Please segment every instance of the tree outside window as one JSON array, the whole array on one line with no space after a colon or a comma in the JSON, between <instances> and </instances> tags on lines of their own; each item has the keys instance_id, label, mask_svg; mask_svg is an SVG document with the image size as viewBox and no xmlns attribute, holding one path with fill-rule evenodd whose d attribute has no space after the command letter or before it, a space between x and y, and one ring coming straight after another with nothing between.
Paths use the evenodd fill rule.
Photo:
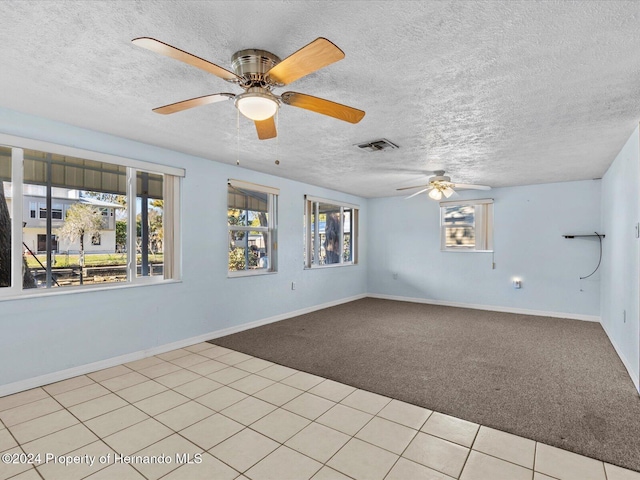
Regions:
<instances>
[{"instance_id":1,"label":"tree outside window","mask_svg":"<svg viewBox=\"0 0 640 480\"><path fill-rule=\"evenodd\" d=\"M80 243L80 254L79 258L80 272L80 284L83 284L83 275L82 270L85 265L84 247L85 235L89 238L99 237L102 224L102 212L98 209L90 205L78 203L69 207L64 224L58 230L59 237L73 243L78 239Z\"/></svg>"}]
</instances>

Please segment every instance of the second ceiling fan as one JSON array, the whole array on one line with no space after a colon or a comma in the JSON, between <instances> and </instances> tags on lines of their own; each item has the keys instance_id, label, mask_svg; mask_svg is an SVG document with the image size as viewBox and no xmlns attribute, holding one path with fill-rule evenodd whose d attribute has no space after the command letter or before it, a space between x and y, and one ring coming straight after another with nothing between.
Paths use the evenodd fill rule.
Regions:
<instances>
[{"instance_id":1,"label":"second ceiling fan","mask_svg":"<svg viewBox=\"0 0 640 480\"><path fill-rule=\"evenodd\" d=\"M162 114L171 114L195 107L232 99L240 112L255 123L259 139L263 140L276 137L277 133L274 117L281 103L323 114L351 123L358 123L365 115L364 111L324 99L301 93L288 91L278 96L271 91L275 88L281 87L344 58L345 53L327 39L320 37L289 56L283 60L268 51L255 49L247 49L236 52L232 57L233 72L161 41L147 37L141 37L131 40L136 45L194 66L217 76L228 82L237 84L245 91L239 94L229 93L217 93L194 98L155 108L154 112Z\"/></svg>"},{"instance_id":2,"label":"second ceiling fan","mask_svg":"<svg viewBox=\"0 0 640 480\"><path fill-rule=\"evenodd\" d=\"M465 189L486 190L490 190L491 186L467 184L452 182L450 177L444 175L445 171L443 170L437 170L432 172L435 176L430 177L427 184L415 186L399 188L396 190L401 191L419 188L422 188L408 197L406 198L408 199L428 191L428 196L435 200L440 200L444 196L448 198L455 193L455 189Z\"/></svg>"}]
</instances>

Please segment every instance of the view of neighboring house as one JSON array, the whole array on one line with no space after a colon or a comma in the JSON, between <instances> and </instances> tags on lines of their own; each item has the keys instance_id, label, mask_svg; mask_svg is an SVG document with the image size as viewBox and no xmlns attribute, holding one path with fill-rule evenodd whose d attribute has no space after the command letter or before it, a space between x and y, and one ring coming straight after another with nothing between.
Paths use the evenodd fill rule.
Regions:
<instances>
[{"instance_id":1,"label":"view of neighboring house","mask_svg":"<svg viewBox=\"0 0 640 480\"><path fill-rule=\"evenodd\" d=\"M57 253L77 253L80 249L80 241L71 242L58 238L56 231L63 225L69 208L73 205L78 203L92 205L102 212L102 225L99 235L85 239L84 249L86 253L116 253L116 210L124 207L120 204L107 202L88 197L81 196L81 191L54 187L52 193L51 215L52 219L52 252ZM46 253L46 225L47 219L46 186L23 184L24 194L23 217L23 241L26 247L34 253ZM12 191L5 183L5 192L9 211L11 211Z\"/></svg>"}]
</instances>

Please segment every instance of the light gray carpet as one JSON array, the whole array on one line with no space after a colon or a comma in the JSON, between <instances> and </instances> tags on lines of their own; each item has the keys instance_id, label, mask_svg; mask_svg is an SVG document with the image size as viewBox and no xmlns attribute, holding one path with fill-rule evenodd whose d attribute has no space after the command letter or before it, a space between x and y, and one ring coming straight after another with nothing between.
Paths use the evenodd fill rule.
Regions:
<instances>
[{"instance_id":1,"label":"light gray carpet","mask_svg":"<svg viewBox=\"0 0 640 480\"><path fill-rule=\"evenodd\" d=\"M546 443L624 467L640 471L640 400L626 371L599 323L446 307L367 298L212 340L210 342L284 365L491 427Z\"/></svg>"}]
</instances>

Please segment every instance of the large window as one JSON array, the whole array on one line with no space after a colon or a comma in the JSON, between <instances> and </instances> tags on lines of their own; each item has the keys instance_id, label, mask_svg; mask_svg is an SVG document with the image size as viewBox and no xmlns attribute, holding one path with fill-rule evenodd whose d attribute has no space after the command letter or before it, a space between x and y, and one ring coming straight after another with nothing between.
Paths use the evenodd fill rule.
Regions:
<instances>
[{"instance_id":1,"label":"large window","mask_svg":"<svg viewBox=\"0 0 640 480\"><path fill-rule=\"evenodd\" d=\"M235 276L271 272L277 271L277 201L279 190L274 188L249 183L236 180L229 180L228 185L227 225L229 238L228 269L230 276Z\"/></svg>"},{"instance_id":2,"label":"large window","mask_svg":"<svg viewBox=\"0 0 640 480\"><path fill-rule=\"evenodd\" d=\"M305 268L334 265L349 265L357 263L357 241L358 219L358 206L307 196L305 196Z\"/></svg>"},{"instance_id":3,"label":"large window","mask_svg":"<svg viewBox=\"0 0 640 480\"><path fill-rule=\"evenodd\" d=\"M179 192L180 179L184 174L184 170L65 147L0 135L0 141L20 144L13 147L0 147L0 257L0 285L12 288L0 290L0 295L19 295L23 290L68 288L72 287L135 283L179 278L178 232Z\"/></svg>"},{"instance_id":4,"label":"large window","mask_svg":"<svg viewBox=\"0 0 640 480\"><path fill-rule=\"evenodd\" d=\"M446 251L493 251L493 200L489 199L477 200L445 202L440 202L441 214L441 250Z\"/></svg>"}]
</instances>

